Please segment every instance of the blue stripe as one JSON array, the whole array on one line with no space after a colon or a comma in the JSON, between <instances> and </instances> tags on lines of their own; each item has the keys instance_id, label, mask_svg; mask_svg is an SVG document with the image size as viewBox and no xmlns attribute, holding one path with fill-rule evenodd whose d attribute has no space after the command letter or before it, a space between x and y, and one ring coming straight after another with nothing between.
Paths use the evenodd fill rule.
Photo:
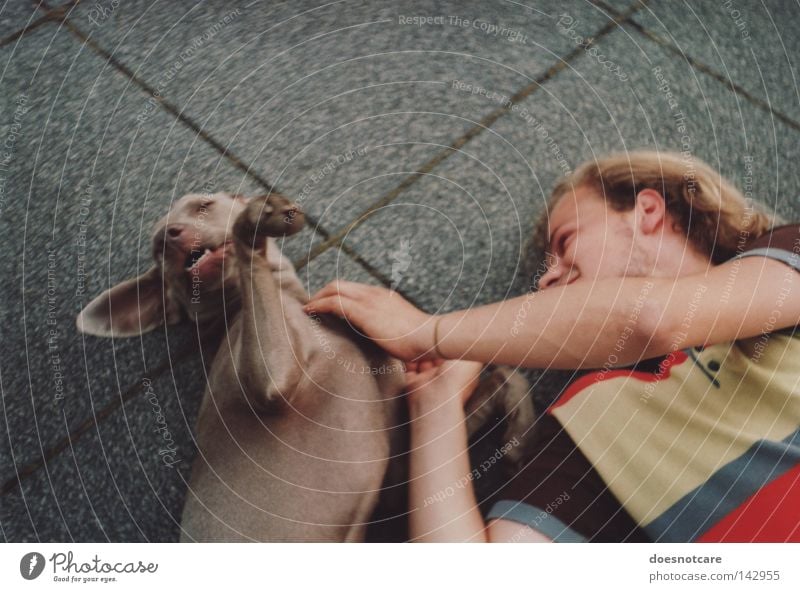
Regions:
<instances>
[{"instance_id":1,"label":"blue stripe","mask_svg":"<svg viewBox=\"0 0 800 592\"><path fill-rule=\"evenodd\" d=\"M563 543L571 543L586 542L586 538L570 528L550 513L521 501L502 500L494 504L487 515L487 520L494 519L508 520L523 524L551 538L554 542Z\"/></svg>"},{"instance_id":2,"label":"blue stripe","mask_svg":"<svg viewBox=\"0 0 800 592\"><path fill-rule=\"evenodd\" d=\"M749 250L738 255L733 259L739 259L752 256L762 256L774 259L782 262L788 265L798 271L800 271L800 254L783 249L772 247L767 248L760 248Z\"/></svg>"},{"instance_id":3,"label":"blue stripe","mask_svg":"<svg viewBox=\"0 0 800 592\"><path fill-rule=\"evenodd\" d=\"M800 463L800 429L780 441L758 440L741 456L722 467L705 482L687 494L653 521L643 527L655 542L693 542L765 485Z\"/></svg>"}]
</instances>

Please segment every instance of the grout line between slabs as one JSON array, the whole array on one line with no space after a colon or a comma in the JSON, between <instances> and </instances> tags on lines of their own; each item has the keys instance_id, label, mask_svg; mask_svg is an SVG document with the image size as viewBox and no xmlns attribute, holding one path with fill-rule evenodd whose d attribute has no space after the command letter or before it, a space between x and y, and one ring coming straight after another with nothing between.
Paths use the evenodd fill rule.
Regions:
<instances>
[{"instance_id":1,"label":"grout line between slabs","mask_svg":"<svg viewBox=\"0 0 800 592\"><path fill-rule=\"evenodd\" d=\"M390 285L390 280L348 245L339 244L346 235L361 224L379 209L390 203L422 177L431 172L454 153L510 111L509 107L500 107L485 117L475 126L457 138L445 149L426 162L394 188L386 193L341 230L333 234L322 228L312 219L310 221L325 240L311 251L310 255L295 263L298 270L330 248L338 245L339 249L384 285ZM779 111L701 61L686 54L672 43L630 18L644 5L637 1L621 13L601 0L591 0L595 5L616 17L617 21L606 24L592 39L592 43L610 33L623 22L629 23L637 32L686 60L695 69L717 80L756 106L771 113L789 127L800 131L800 123ZM20 468L15 476L5 482L0 489L0 496L13 491L25 478L29 477L82 436L121 407L138 393L138 382L126 389L119 398L85 420L71 433L46 451L43 457ZM26 33L48 22L62 21L67 29L143 90L153 95L153 89L139 79L125 66L66 19L66 13L72 4L53 8L47 7L45 14L18 31L0 39L0 47L10 44ZM209 145L234 165L269 191L275 189L268 181L163 97L159 102L162 108L192 130ZM512 103L517 103L534 93L536 89L562 71L570 61L582 54L582 48L576 48L538 78L511 97ZM197 349L193 345L172 359L173 364L181 362ZM151 372L153 379L164 373L171 366L168 359Z\"/></svg>"},{"instance_id":2,"label":"grout line between slabs","mask_svg":"<svg viewBox=\"0 0 800 592\"><path fill-rule=\"evenodd\" d=\"M490 127L503 116L511 111L511 106L504 105L495 109L462 135L458 137L447 147L431 158L418 169L409 175L398 185L389 191L360 213L349 223L312 249L307 257L307 261L314 259L330 248L337 245L341 246L341 241L356 228L361 225L379 210L395 200L398 196L424 176L430 173L443 162L486 129ZM583 54L587 48L616 29L623 22L630 21L632 16L643 4L636 3L626 9L623 13L612 12L617 19L607 23L594 35L586 46L576 47L537 78L510 97L509 101L510 105L516 104L533 94L537 89L566 68L567 64ZM595 3L597 7L605 10L605 7Z\"/></svg>"},{"instance_id":3,"label":"grout line between slabs","mask_svg":"<svg viewBox=\"0 0 800 592\"><path fill-rule=\"evenodd\" d=\"M391 202L423 176L429 173L467 143L510 111L510 107L500 107L485 117L475 126L454 140L451 144L425 163L375 202L342 230L333 235L321 228L313 219L308 219L326 240L312 250L309 256L296 263L296 270L300 269L327 250L335 245L368 273L386 286L392 285L390 280L348 245L340 244L341 239L380 208ZM22 480L32 475L50 460L65 450L73 442L110 415L138 393L138 383L133 383L119 398L88 418L74 431L46 451L43 456L17 470L17 474L0 486L0 497L18 488ZM274 190L273 186L173 105L162 98L158 104L189 128L237 167L269 191ZM60 19L71 33L80 39L138 86L153 95L153 89L134 75L130 70L71 23L61 13L65 12L65 7L50 11L43 21ZM535 80L515 93L510 99L513 104L525 99L539 87L563 70L569 62L583 53L583 48L575 48ZM635 4L622 13L612 12L620 20L607 23L592 39L592 43L613 31L621 22L628 21L641 5ZM179 353L172 360L168 359L151 372L151 377L156 378L165 372L170 366L187 358L197 348L193 346Z\"/></svg>"},{"instance_id":4,"label":"grout line between slabs","mask_svg":"<svg viewBox=\"0 0 800 592\"><path fill-rule=\"evenodd\" d=\"M39 17L21 29L8 35L0 40L0 47L3 47L12 43L27 33L52 20L52 17L46 14L43 16Z\"/></svg>"},{"instance_id":5,"label":"grout line between slabs","mask_svg":"<svg viewBox=\"0 0 800 592\"><path fill-rule=\"evenodd\" d=\"M159 95L158 102L163 109L192 130L204 141L228 160L237 168L253 179L268 191L278 191L271 183L202 128L195 121L165 99ZM153 96L157 95L148 84L136 77L133 72L90 38L68 20L64 19L64 25L78 38L138 86ZM342 249L347 255L364 268L366 272L388 286L390 281L368 264L359 256L354 256L352 249ZM306 213L306 218L309 225L313 226L315 234L319 234L325 242L331 235L313 216ZM318 255L318 253L310 258L303 258L293 263L298 271L304 267L310 260Z\"/></svg>"},{"instance_id":6,"label":"grout line between slabs","mask_svg":"<svg viewBox=\"0 0 800 592\"><path fill-rule=\"evenodd\" d=\"M54 7L49 6L46 2L34 0L30 0L30 7L38 12L41 11L42 15L38 18L24 26L20 29L0 39L0 47L10 44L28 32L37 28L41 25L49 22L62 20L68 9L72 7L77 0L72 0L62 5Z\"/></svg>"},{"instance_id":7,"label":"grout line between slabs","mask_svg":"<svg viewBox=\"0 0 800 592\"><path fill-rule=\"evenodd\" d=\"M69 449L77 440L105 419L131 399L140 394L141 389L139 383L135 382L122 392L119 397L94 413L89 417L83 420L80 425L63 438L46 450L43 455L20 468L16 469L16 475L6 480L0 487L0 496L6 495L21 485L21 481L33 475L38 470L45 466L47 462L65 450ZM153 369L147 376L153 379L165 373L170 367L169 355L166 360ZM174 365L182 361L198 349L196 345L179 352L170 362Z\"/></svg>"},{"instance_id":8,"label":"grout line between slabs","mask_svg":"<svg viewBox=\"0 0 800 592\"><path fill-rule=\"evenodd\" d=\"M755 95L730 78L725 76L712 67L688 54L668 40L632 19L628 19L629 25L641 35L682 58L696 70L719 81L730 90L755 106L769 113L791 128L800 131L800 123L776 108L765 100ZM592 0L598 2L603 0Z\"/></svg>"}]
</instances>

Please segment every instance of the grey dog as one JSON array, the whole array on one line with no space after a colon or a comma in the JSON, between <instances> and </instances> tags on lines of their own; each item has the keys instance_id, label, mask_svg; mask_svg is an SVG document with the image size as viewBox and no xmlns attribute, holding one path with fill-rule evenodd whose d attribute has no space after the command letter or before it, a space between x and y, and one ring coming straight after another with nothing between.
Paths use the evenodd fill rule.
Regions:
<instances>
[{"instance_id":1,"label":"grey dog","mask_svg":"<svg viewBox=\"0 0 800 592\"><path fill-rule=\"evenodd\" d=\"M185 195L156 225L153 237L154 266L145 273L109 289L89 303L76 319L80 331L101 336L132 336L188 317L201 325L228 318L227 332L212 363L196 426L197 452L182 517L182 541L363 541L392 458L397 458L404 382L403 365L336 318L308 316L301 308L309 299L289 260L281 254L273 238L298 233L305 221L298 207L277 193L250 198L225 193ZM534 421L525 380L508 370L495 372L475 400L492 401L516 417L519 434ZM473 401L469 430L474 431L487 415Z\"/></svg>"}]
</instances>

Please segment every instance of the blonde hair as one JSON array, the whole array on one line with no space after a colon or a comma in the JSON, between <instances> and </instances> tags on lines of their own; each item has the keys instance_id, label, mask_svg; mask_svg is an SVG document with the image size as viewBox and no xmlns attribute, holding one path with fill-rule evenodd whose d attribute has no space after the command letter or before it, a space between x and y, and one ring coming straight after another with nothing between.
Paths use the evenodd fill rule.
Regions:
<instances>
[{"instance_id":1,"label":"blonde hair","mask_svg":"<svg viewBox=\"0 0 800 592\"><path fill-rule=\"evenodd\" d=\"M560 179L552 191L547 210L539 220L533 238L533 244L542 255L547 249L549 212L565 194L579 187L594 189L615 211L629 211L634 207L636 196L642 189L654 189L663 196L675 230L682 232L697 249L708 256L713 263L720 263L730 258L743 248L745 243L765 233L781 220L758 203L744 197L740 191L717 171L701 160L678 153L640 150L611 156L584 163L571 174Z\"/></svg>"}]
</instances>

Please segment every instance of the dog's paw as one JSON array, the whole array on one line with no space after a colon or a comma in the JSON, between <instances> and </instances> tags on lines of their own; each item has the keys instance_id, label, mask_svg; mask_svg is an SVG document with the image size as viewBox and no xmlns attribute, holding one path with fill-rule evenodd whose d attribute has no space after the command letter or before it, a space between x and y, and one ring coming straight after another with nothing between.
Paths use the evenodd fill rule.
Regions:
<instances>
[{"instance_id":1,"label":"dog's paw","mask_svg":"<svg viewBox=\"0 0 800 592\"><path fill-rule=\"evenodd\" d=\"M305 222L304 215L298 206L279 194L271 193L272 194L253 197L248 202L245 210L240 213L234 225L234 234L236 238L248 245L259 246L265 237L272 237L289 236L301 230Z\"/></svg>"},{"instance_id":2,"label":"dog's paw","mask_svg":"<svg viewBox=\"0 0 800 592\"><path fill-rule=\"evenodd\" d=\"M503 438L508 447L505 458L506 464L515 467L526 456L536 436L535 425L536 416L530 391L530 386L526 378L510 367L499 366L493 369L488 376L480 383L472 397L468 401L465 410L467 417L467 431L470 436L475 434L494 414L504 417L505 427Z\"/></svg>"}]
</instances>

